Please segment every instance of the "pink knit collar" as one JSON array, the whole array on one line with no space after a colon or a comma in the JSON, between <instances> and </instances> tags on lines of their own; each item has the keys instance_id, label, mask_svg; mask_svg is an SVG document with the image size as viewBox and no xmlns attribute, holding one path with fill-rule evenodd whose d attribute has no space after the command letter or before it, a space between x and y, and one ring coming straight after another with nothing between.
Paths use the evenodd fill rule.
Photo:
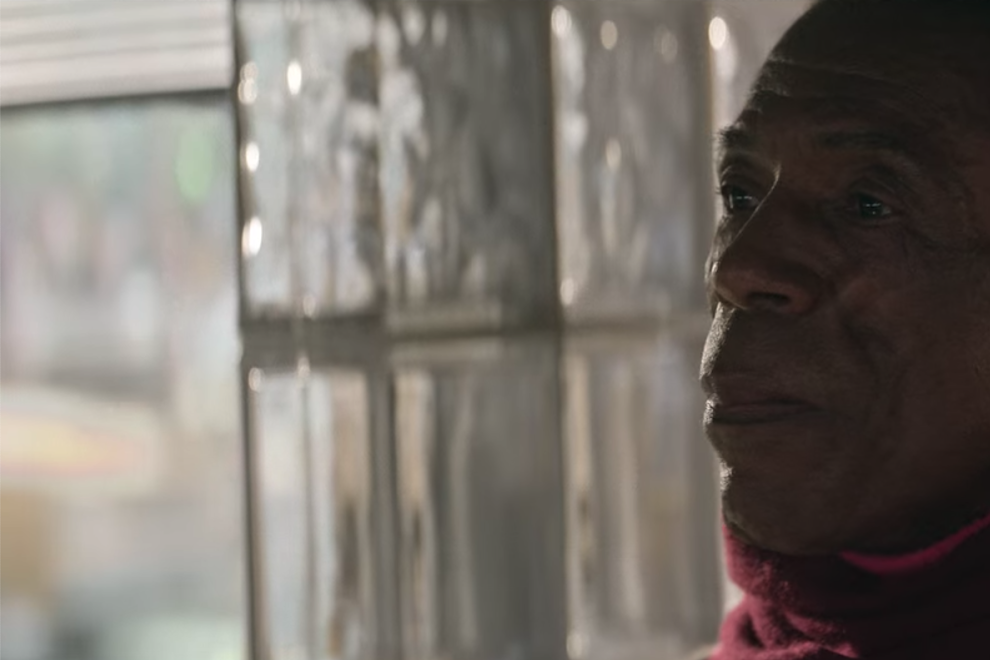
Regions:
<instances>
[{"instance_id":1,"label":"pink knit collar","mask_svg":"<svg viewBox=\"0 0 990 660\"><path fill-rule=\"evenodd\" d=\"M937 563L947 556L968 539L985 528L990 527L990 515L974 522L948 537L928 547L902 555L875 555L851 552L840 553L843 560L861 569L878 575L893 576L909 573Z\"/></svg>"}]
</instances>

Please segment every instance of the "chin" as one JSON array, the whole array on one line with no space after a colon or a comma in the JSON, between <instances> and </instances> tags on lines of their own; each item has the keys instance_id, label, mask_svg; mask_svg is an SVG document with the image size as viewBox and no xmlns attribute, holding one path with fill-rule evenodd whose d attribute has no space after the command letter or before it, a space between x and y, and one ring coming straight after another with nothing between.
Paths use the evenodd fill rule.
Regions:
<instances>
[{"instance_id":1,"label":"chin","mask_svg":"<svg viewBox=\"0 0 990 660\"><path fill-rule=\"evenodd\" d=\"M842 551L846 544L841 506L835 507L836 500L798 489L776 489L765 482L749 483L745 476L736 474L723 480L722 504L724 520L731 533L745 543L783 554L799 556L810 556L832 554Z\"/></svg>"},{"instance_id":2,"label":"chin","mask_svg":"<svg viewBox=\"0 0 990 660\"><path fill-rule=\"evenodd\" d=\"M851 527L859 516L864 493L871 479L872 443L851 441L859 434L842 432L832 417L821 414L762 424L709 424L705 430L722 463L721 487L724 518L729 528L738 538L752 545L789 555L818 555L835 553L847 549Z\"/></svg>"}]
</instances>

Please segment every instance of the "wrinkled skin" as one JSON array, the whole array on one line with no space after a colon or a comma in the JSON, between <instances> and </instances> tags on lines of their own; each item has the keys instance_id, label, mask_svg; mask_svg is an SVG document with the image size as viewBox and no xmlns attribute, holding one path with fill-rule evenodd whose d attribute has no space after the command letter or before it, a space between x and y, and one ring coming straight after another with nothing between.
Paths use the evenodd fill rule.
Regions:
<instances>
[{"instance_id":1,"label":"wrinkled skin","mask_svg":"<svg viewBox=\"0 0 990 660\"><path fill-rule=\"evenodd\" d=\"M714 319L703 356L702 383L709 397L705 429L722 462L723 512L730 530L748 542L789 554L819 554L850 550L885 553L921 548L990 511L990 18L976 3L949 13L944 2L847 3L823 1L792 28L770 56L739 119L724 135L718 172L725 210L710 255L707 283ZM902 8L891 22L891 4Z\"/></svg>"}]
</instances>

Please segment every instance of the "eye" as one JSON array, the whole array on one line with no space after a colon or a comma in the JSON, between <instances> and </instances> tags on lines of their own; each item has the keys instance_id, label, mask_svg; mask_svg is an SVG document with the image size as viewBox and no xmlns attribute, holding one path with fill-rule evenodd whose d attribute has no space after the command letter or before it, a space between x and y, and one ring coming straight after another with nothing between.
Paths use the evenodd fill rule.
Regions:
<instances>
[{"instance_id":1,"label":"eye","mask_svg":"<svg viewBox=\"0 0 990 660\"><path fill-rule=\"evenodd\" d=\"M890 206L870 195L866 194L856 194L852 197L850 210L863 220L878 220L890 217L894 213Z\"/></svg>"},{"instance_id":2,"label":"eye","mask_svg":"<svg viewBox=\"0 0 990 660\"><path fill-rule=\"evenodd\" d=\"M756 197L750 194L744 189L736 185L730 184L725 184L719 189L719 193L723 200L724 207L727 213L738 213L755 209L758 204Z\"/></svg>"}]
</instances>

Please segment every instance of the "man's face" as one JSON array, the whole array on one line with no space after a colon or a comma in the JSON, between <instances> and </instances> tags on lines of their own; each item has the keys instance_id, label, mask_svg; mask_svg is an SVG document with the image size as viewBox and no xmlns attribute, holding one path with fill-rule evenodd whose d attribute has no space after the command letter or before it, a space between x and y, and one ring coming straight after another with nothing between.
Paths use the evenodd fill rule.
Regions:
<instances>
[{"instance_id":1,"label":"man's face","mask_svg":"<svg viewBox=\"0 0 990 660\"><path fill-rule=\"evenodd\" d=\"M918 546L990 508L990 150L989 127L966 124L940 100L959 91L959 80L947 80L936 58L897 59L897 51L911 52L910 37L889 37L879 46L867 39L833 57L826 24L814 39L795 37L781 45L764 68L748 106L724 136L718 175L725 208L711 253L707 285L714 314L702 364L702 382L709 396L705 429L723 464L723 503L726 522L742 538L771 549L798 554L859 550L899 550Z\"/></svg>"}]
</instances>

